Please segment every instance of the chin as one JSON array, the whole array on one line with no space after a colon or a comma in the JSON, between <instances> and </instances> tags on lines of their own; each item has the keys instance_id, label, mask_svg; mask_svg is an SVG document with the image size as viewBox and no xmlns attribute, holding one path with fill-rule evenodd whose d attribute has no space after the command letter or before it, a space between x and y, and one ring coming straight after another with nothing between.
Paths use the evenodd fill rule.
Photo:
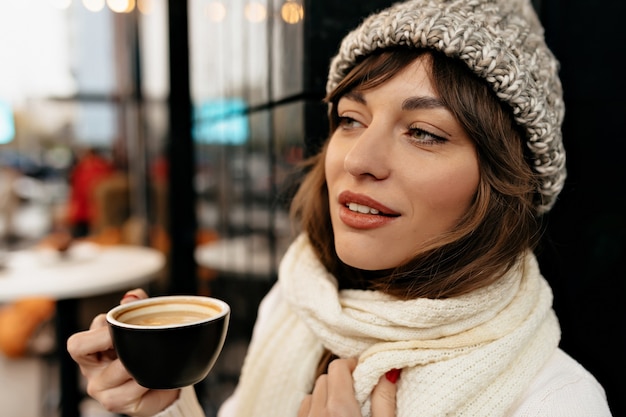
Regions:
<instances>
[{"instance_id":1,"label":"chin","mask_svg":"<svg viewBox=\"0 0 626 417\"><path fill-rule=\"evenodd\" d=\"M390 261L384 262L383 261L384 256L381 255L382 251L366 251L353 248L349 249L347 248L343 249L339 248L336 248L339 259L344 263L349 266L363 270L370 271L377 271L392 268L396 265L388 263Z\"/></svg>"}]
</instances>

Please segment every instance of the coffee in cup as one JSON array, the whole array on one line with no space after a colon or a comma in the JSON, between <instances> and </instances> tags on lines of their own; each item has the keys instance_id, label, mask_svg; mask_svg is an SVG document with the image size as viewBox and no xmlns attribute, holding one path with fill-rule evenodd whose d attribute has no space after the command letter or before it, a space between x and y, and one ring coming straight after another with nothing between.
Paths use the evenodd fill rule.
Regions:
<instances>
[{"instance_id":1,"label":"coffee in cup","mask_svg":"<svg viewBox=\"0 0 626 417\"><path fill-rule=\"evenodd\" d=\"M230 316L230 307L224 301L210 297L183 295L154 297L118 306L108 312L107 317L114 347L121 362L140 385L155 389L172 389L195 384L206 377L220 354L225 340Z\"/></svg>"}]
</instances>

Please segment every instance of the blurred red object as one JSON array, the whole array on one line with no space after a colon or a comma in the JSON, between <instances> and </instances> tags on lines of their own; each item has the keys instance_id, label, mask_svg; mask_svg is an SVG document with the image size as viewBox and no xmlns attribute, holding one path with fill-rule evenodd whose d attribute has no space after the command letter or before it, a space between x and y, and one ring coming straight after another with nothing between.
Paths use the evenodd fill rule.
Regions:
<instances>
[{"instance_id":1,"label":"blurred red object","mask_svg":"<svg viewBox=\"0 0 626 417\"><path fill-rule=\"evenodd\" d=\"M67 221L77 237L88 235L90 226L98 215L93 193L98 183L115 172L114 165L109 161L92 149L88 149L77 162L70 175L70 192L68 206Z\"/></svg>"}]
</instances>

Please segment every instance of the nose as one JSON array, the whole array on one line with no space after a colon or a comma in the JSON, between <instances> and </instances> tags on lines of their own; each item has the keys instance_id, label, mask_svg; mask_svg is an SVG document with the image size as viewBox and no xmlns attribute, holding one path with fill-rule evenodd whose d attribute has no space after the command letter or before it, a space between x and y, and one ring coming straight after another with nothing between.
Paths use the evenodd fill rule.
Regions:
<instances>
[{"instance_id":1,"label":"nose","mask_svg":"<svg viewBox=\"0 0 626 417\"><path fill-rule=\"evenodd\" d=\"M352 143L351 147L346 154L344 160L344 168L347 172L356 177L368 176L379 180L388 177L391 169L390 158L392 144L391 139L392 131L384 128L382 124L377 125L372 122Z\"/></svg>"}]
</instances>

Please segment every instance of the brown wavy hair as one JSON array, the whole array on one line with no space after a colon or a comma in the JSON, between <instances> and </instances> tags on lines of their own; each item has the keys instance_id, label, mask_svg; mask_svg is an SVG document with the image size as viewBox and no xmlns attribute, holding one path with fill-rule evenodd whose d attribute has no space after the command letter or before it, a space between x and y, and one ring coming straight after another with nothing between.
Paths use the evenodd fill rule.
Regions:
<instances>
[{"instance_id":1,"label":"brown wavy hair","mask_svg":"<svg viewBox=\"0 0 626 417\"><path fill-rule=\"evenodd\" d=\"M340 98L350 91L371 89L391 78L419 57L424 56L431 70L430 79L440 97L476 144L480 170L479 186L471 207L452 230L430 241L408 262L393 269L381 271L366 271L347 265L340 260L335 251L324 165L328 140L319 153L304 161L302 168L305 174L291 203L291 215L299 229L307 233L315 251L324 266L337 278L340 288L379 290L402 299L410 299L419 297L444 298L462 295L492 283L514 265L521 253L536 247L542 226L533 206L533 201L536 179L529 165L523 138L524 133L513 121L511 110L501 103L483 80L474 75L459 61L445 56L439 52L421 49L398 48L375 53L362 60L325 99L329 106L330 137L338 125L337 104Z\"/></svg>"}]
</instances>

